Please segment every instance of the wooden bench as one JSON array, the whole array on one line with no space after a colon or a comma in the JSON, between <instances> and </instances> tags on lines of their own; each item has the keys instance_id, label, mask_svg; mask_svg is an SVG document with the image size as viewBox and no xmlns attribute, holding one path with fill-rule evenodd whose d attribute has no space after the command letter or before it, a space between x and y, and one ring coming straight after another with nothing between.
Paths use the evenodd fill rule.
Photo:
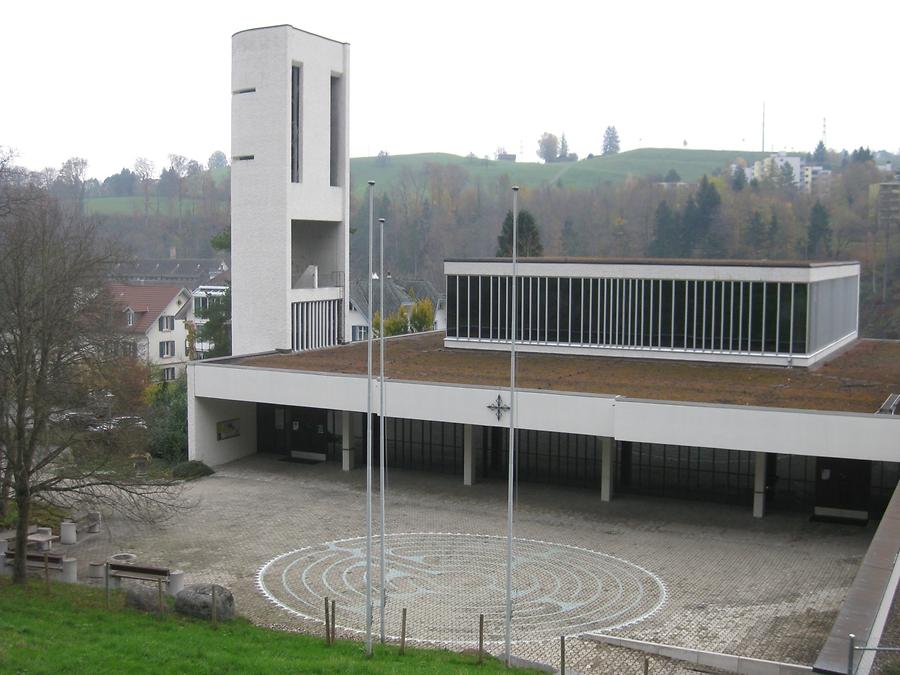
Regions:
<instances>
[{"instance_id":1,"label":"wooden bench","mask_svg":"<svg viewBox=\"0 0 900 675\"><path fill-rule=\"evenodd\" d=\"M62 570L64 557L62 553L47 552L30 552L26 553L26 565L30 567L37 567L44 568L45 566L49 569ZM16 557L16 551L12 550L8 550L4 552L4 557L8 564L12 564Z\"/></svg>"},{"instance_id":2,"label":"wooden bench","mask_svg":"<svg viewBox=\"0 0 900 675\"><path fill-rule=\"evenodd\" d=\"M157 583L158 592L159 612L163 612L163 584L169 584L171 574L169 569L125 563L118 563L106 562L105 567L105 580L107 600L107 606L109 602L110 583L113 580L130 579Z\"/></svg>"},{"instance_id":3,"label":"wooden bench","mask_svg":"<svg viewBox=\"0 0 900 675\"><path fill-rule=\"evenodd\" d=\"M50 569L61 573L63 583L77 583L77 563L75 559L66 557L63 553L58 553L47 551L38 552L25 550L26 567L44 570L45 581L49 584ZM14 564L17 554L15 550L5 550L3 554L2 564Z\"/></svg>"}]
</instances>

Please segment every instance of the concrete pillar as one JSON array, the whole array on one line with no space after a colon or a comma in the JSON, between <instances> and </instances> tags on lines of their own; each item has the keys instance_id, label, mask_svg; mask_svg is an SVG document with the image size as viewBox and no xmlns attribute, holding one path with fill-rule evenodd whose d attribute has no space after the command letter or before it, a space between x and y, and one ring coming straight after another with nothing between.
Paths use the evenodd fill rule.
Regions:
<instances>
[{"instance_id":1,"label":"concrete pillar","mask_svg":"<svg viewBox=\"0 0 900 675\"><path fill-rule=\"evenodd\" d=\"M88 524L88 533L98 533L100 532L102 517L100 512L88 512L87 516Z\"/></svg>"},{"instance_id":2,"label":"concrete pillar","mask_svg":"<svg viewBox=\"0 0 900 675\"><path fill-rule=\"evenodd\" d=\"M62 563L62 575L61 579L63 583L70 583L72 584L77 583L77 559L71 558L63 558Z\"/></svg>"},{"instance_id":3,"label":"concrete pillar","mask_svg":"<svg viewBox=\"0 0 900 675\"><path fill-rule=\"evenodd\" d=\"M184 589L184 572L179 570L175 570L170 572L166 590L169 595L175 596Z\"/></svg>"},{"instance_id":4,"label":"concrete pillar","mask_svg":"<svg viewBox=\"0 0 900 675\"><path fill-rule=\"evenodd\" d=\"M74 545L77 541L77 535L76 524L73 522L65 521L60 523L60 543L64 545Z\"/></svg>"},{"instance_id":5,"label":"concrete pillar","mask_svg":"<svg viewBox=\"0 0 900 675\"><path fill-rule=\"evenodd\" d=\"M756 452L755 457L754 487L753 506L753 518L763 518L765 511L765 495L766 463L767 453L763 452Z\"/></svg>"},{"instance_id":6,"label":"concrete pillar","mask_svg":"<svg viewBox=\"0 0 900 675\"><path fill-rule=\"evenodd\" d=\"M349 471L353 469L354 462L351 417L352 413L349 411L341 411L342 431L342 471Z\"/></svg>"},{"instance_id":7,"label":"concrete pillar","mask_svg":"<svg viewBox=\"0 0 900 675\"><path fill-rule=\"evenodd\" d=\"M88 568L88 577L91 579L104 579L105 575L105 563L97 562L90 562Z\"/></svg>"},{"instance_id":8,"label":"concrete pillar","mask_svg":"<svg viewBox=\"0 0 900 675\"><path fill-rule=\"evenodd\" d=\"M601 502L609 502L613 495L613 478L612 459L614 439L609 437L600 437L601 451Z\"/></svg>"},{"instance_id":9,"label":"concrete pillar","mask_svg":"<svg viewBox=\"0 0 900 675\"><path fill-rule=\"evenodd\" d=\"M472 425L466 423L464 426L464 485L469 486L473 485L474 479L473 442Z\"/></svg>"}]
</instances>

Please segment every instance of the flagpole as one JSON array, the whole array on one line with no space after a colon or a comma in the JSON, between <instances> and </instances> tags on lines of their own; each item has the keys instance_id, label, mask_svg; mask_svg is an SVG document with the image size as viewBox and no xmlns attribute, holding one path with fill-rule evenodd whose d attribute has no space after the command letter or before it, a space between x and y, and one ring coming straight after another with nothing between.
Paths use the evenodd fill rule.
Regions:
<instances>
[{"instance_id":1,"label":"flagpole","mask_svg":"<svg viewBox=\"0 0 900 675\"><path fill-rule=\"evenodd\" d=\"M367 656L372 656L372 509L372 427L371 423L372 411L373 331L372 307L374 303L372 274L373 260L373 233L374 189L375 181L369 179L369 218L368 251L368 322L369 328L367 338L367 402L366 425L366 562L366 644L365 651Z\"/></svg>"},{"instance_id":2,"label":"flagpole","mask_svg":"<svg viewBox=\"0 0 900 675\"><path fill-rule=\"evenodd\" d=\"M385 603L386 599L385 578L385 455L386 451L385 442L385 364L385 332L384 327L385 319L384 296L385 277L384 264L384 234L385 218L379 218L380 228L380 300L379 304L381 321L379 341L380 351L380 394L379 417L380 424L379 449L380 471L380 503L381 515L380 528L381 532L380 545L380 591L381 595L380 618L380 640L383 645L385 641Z\"/></svg>"},{"instance_id":3,"label":"flagpole","mask_svg":"<svg viewBox=\"0 0 900 675\"><path fill-rule=\"evenodd\" d=\"M517 202L519 186L512 186L513 194L512 227L512 271L511 316L510 373L510 416L508 458L507 538L506 614L505 619L505 659L507 668L511 665L512 586L513 558L513 508L515 457L516 377L516 305L517 257L517 219L518 213Z\"/></svg>"}]
</instances>

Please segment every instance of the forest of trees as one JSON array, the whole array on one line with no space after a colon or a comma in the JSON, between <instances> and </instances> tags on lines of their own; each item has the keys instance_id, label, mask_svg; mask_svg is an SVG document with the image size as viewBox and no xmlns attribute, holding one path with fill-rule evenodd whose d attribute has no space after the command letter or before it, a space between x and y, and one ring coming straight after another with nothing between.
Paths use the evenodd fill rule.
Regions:
<instances>
[{"instance_id":1,"label":"forest of trees","mask_svg":"<svg viewBox=\"0 0 900 675\"><path fill-rule=\"evenodd\" d=\"M620 183L600 183L591 189L573 190L554 183L520 190L520 206L534 218L544 256L736 258L753 259L854 259L862 262L864 282L861 291L861 323L865 334L900 338L900 246L885 250L885 234L873 224L868 186L887 179L871 160L843 158L832 153L831 161L835 169L828 191L810 195L775 176L759 181L742 181L727 167L695 184L677 183L678 175L635 177ZM420 172L404 171L396 188L377 197L377 217L386 217L387 264L396 276L424 278L443 288L443 259L450 257L483 257L495 254L502 225L511 207L511 184L506 177L486 183L458 166L426 163ZM355 194L351 200L351 263L355 274L362 274L367 222L367 202ZM882 278L887 274L887 291L882 302Z\"/></svg>"},{"instance_id":2,"label":"forest of trees","mask_svg":"<svg viewBox=\"0 0 900 675\"><path fill-rule=\"evenodd\" d=\"M875 225L871 212L870 185L886 180L866 147L839 155L820 146L808 155L834 170L828 189L812 195L799 190L785 174L747 182L743 172L724 167L695 183L683 183L675 170L656 176L634 176L622 182L600 182L588 189L571 189L559 181L520 189L520 206L533 222L542 256L762 258L773 259L856 259L863 263L861 318L864 334L900 338L900 246ZM227 249L230 191L229 170L225 155L217 151L204 163L170 154L168 165L158 170L144 158L101 181L84 178L88 162L73 157L60 168L21 174L90 213L94 197L119 198L125 207L106 211L100 218L100 231L114 235L138 257L164 257L174 245L180 257L205 257L214 254L209 240L223 240ZM388 268L398 277L426 279L440 289L444 286L444 258L493 256L512 202L510 178L485 179L459 165L423 162L417 169L403 168L393 186L376 197L377 216L387 218L385 241ZM363 276L368 204L362 193L351 194L351 276Z\"/></svg>"},{"instance_id":3,"label":"forest of trees","mask_svg":"<svg viewBox=\"0 0 900 675\"><path fill-rule=\"evenodd\" d=\"M230 171L225 153L216 150L205 163L176 154L169 154L167 166L157 167L145 157L137 157L131 168L126 167L102 180L87 177L89 160L78 157L67 159L59 169L50 167L34 172L17 166L17 180L47 190L49 194L62 202L73 206L77 214L95 215L100 235L112 235L139 257L166 257L173 246L180 257L205 257L213 254L209 239L228 229L230 218Z\"/></svg>"}]
</instances>

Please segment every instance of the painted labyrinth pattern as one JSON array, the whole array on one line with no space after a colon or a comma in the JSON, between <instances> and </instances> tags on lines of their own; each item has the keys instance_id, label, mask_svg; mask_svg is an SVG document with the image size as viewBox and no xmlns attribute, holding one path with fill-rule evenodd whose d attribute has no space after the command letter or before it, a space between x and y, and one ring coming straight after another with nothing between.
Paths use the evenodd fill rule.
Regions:
<instances>
[{"instance_id":1,"label":"painted labyrinth pattern","mask_svg":"<svg viewBox=\"0 0 900 675\"><path fill-rule=\"evenodd\" d=\"M479 613L485 615L485 642L498 642L504 639L506 571L506 538L486 535L439 533L407 533L388 535L385 542L385 633L394 639L399 636L402 608L408 608L407 639L458 645L477 642ZM515 539L514 544L513 593L513 641L526 642L591 631L609 630L646 619L666 602L666 589L658 577L637 565L615 557L580 548L532 540ZM324 597L336 600L336 622L343 630L365 631L366 557L365 537L315 545L278 556L258 570L258 587L273 603L297 615L321 621L324 617ZM380 540L374 536L372 549L373 591L373 632L379 635L380 593Z\"/></svg>"}]
</instances>

